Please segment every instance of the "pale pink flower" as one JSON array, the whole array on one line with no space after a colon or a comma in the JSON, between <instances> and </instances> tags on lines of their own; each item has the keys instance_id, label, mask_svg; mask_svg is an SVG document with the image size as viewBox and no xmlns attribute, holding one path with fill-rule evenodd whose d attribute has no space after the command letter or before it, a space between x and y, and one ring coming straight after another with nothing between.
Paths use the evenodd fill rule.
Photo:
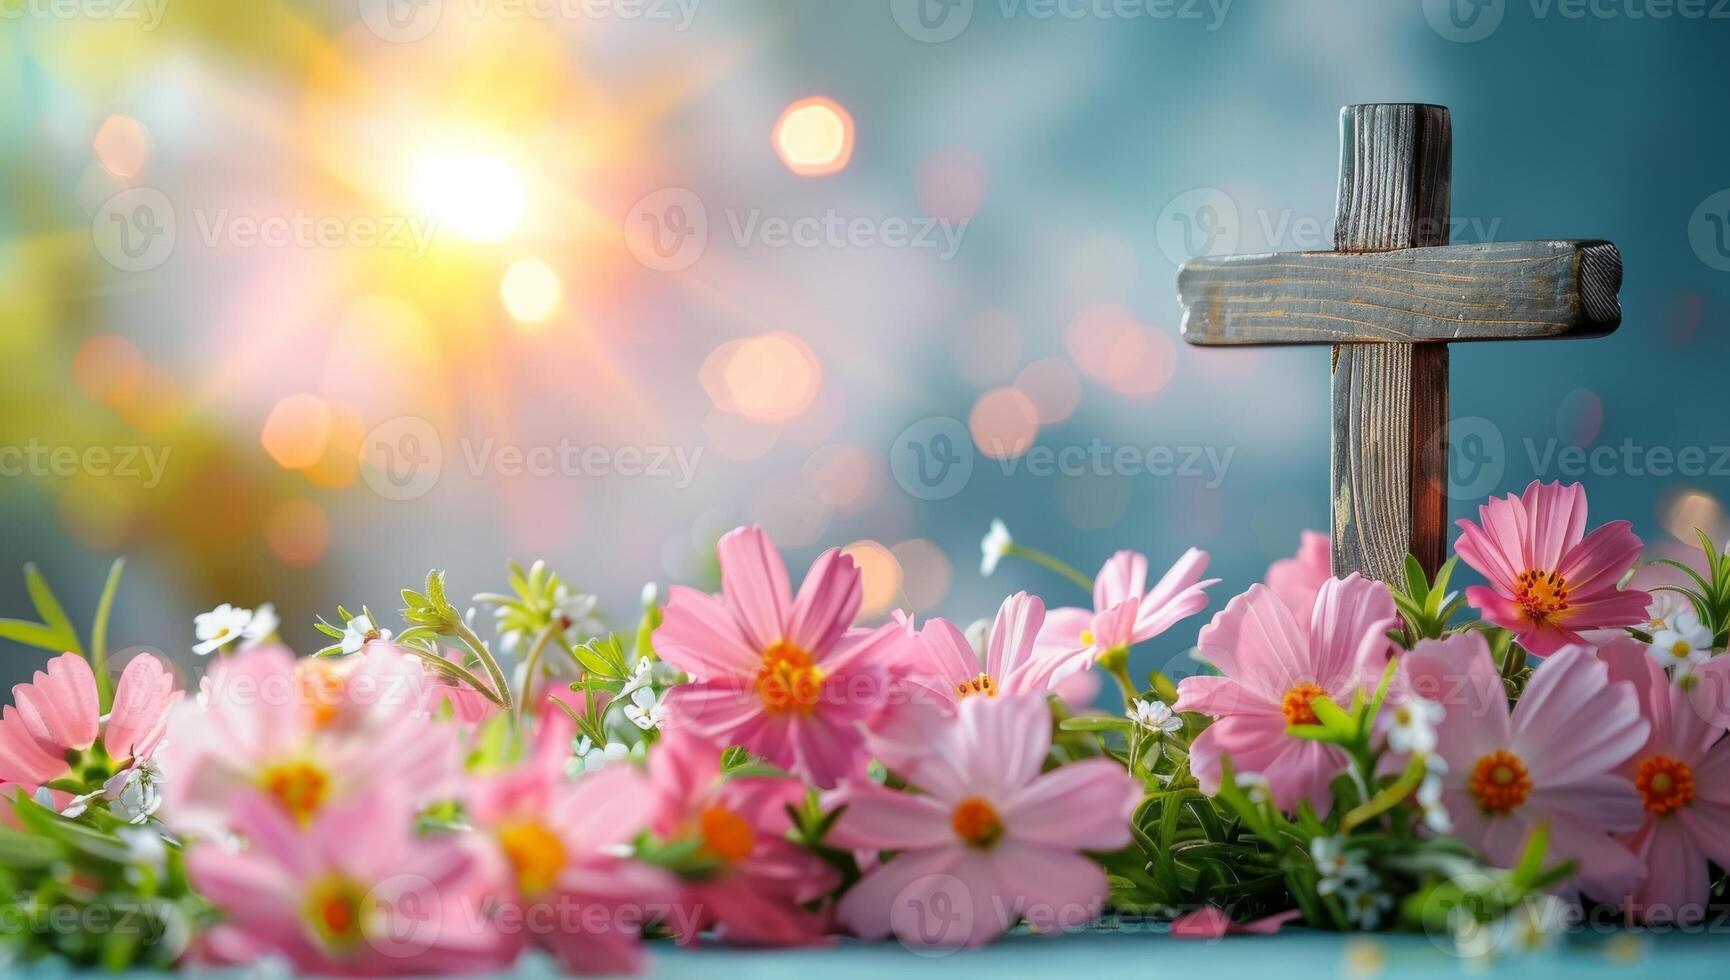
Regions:
<instances>
[{"instance_id":1,"label":"pale pink flower","mask_svg":"<svg viewBox=\"0 0 1730 980\"><path fill-rule=\"evenodd\" d=\"M1493 498L1479 508L1479 523L1457 521L1462 533L1454 546L1461 559L1488 579L1490 586L1471 586L1466 598L1488 621L1513 631L1523 646L1534 655L1545 656L1567 645L1587 643L1580 632L1637 625L1647 620L1648 592L1618 589L1618 583L1637 563L1643 546L1627 521L1613 521L1586 534L1587 506L1585 490L1579 485L1543 484L1534 480L1521 497Z\"/></svg>"},{"instance_id":2,"label":"pale pink flower","mask_svg":"<svg viewBox=\"0 0 1730 980\"><path fill-rule=\"evenodd\" d=\"M69 754L86 752L100 739L107 757L122 768L135 760L149 759L161 739L170 710L180 696L167 669L152 655L139 655L128 664L116 686L112 708L106 719L101 716L95 677L85 658L67 652L50 660L43 671L36 672L32 682L13 686L13 704L0 711L0 780L33 790L70 772Z\"/></svg>"},{"instance_id":3,"label":"pale pink flower","mask_svg":"<svg viewBox=\"0 0 1730 980\"><path fill-rule=\"evenodd\" d=\"M246 649L217 663L202 684L198 703L184 703L172 714L162 760L168 772L163 818L184 833L210 833L229 826L230 810L241 797L262 793L304 825L332 803L350 798L371 785L390 780L406 788L417 805L447 797L455 788L459 765L454 728L427 717L428 683L420 666L391 647L373 644L362 654L323 664L316 658L298 661L283 647Z\"/></svg>"},{"instance_id":4,"label":"pale pink flower","mask_svg":"<svg viewBox=\"0 0 1730 980\"><path fill-rule=\"evenodd\" d=\"M569 779L564 774L564 757L569 754L568 727L552 726L529 758L512 770L473 779L465 797L471 822L494 839L515 874L516 893L510 914L524 923L529 938L552 951L567 971L582 973L635 973L642 965L638 939L642 925L659 908L666 908L676 893L676 885L666 874L617 855L650 825L654 804L646 776L630 765L610 766Z\"/></svg>"},{"instance_id":5,"label":"pale pink flower","mask_svg":"<svg viewBox=\"0 0 1730 980\"><path fill-rule=\"evenodd\" d=\"M1146 587L1148 560L1144 554L1120 550L1105 562L1095 579L1093 609L1066 607L1051 610L1040 632L1037 654L1040 658L1059 657L1066 659L1058 679L1087 666L1092 659L1111 651L1128 648L1162 634L1179 621L1204 609L1207 603L1206 589L1220 580L1201 578L1210 559L1207 553L1191 547L1169 568L1151 590Z\"/></svg>"},{"instance_id":6,"label":"pale pink flower","mask_svg":"<svg viewBox=\"0 0 1730 980\"><path fill-rule=\"evenodd\" d=\"M275 802L251 793L233 803L233 826L247 845L244 849L209 841L191 845L186 857L190 883L225 916L204 944L205 957L227 964L249 963L266 953L282 954L299 972L356 976L469 973L506 967L519 944L502 935L494 918L499 896L508 889L504 864L475 834L415 834L412 808L388 787L379 787L324 809L306 825L291 819Z\"/></svg>"},{"instance_id":7,"label":"pale pink flower","mask_svg":"<svg viewBox=\"0 0 1730 980\"><path fill-rule=\"evenodd\" d=\"M1533 829L1542 821L1552 835L1546 862L1577 861L1577 881L1589 895L1611 901L1627 894L1640 875L1639 863L1609 834L1634 830L1641 824L1641 798L1620 770L1647 740L1651 725L1642 717L1637 691L1628 681L1612 681L1609 669L1586 648L1570 647L1555 653L1534 672L1511 713L1504 685L1482 634L1474 631L1422 642L1402 659L1406 685L1412 693L1440 704L1446 713L1436 728L1438 754L1446 761L1440 798L1454 824L1453 835L1474 847L1494 866L1513 867Z\"/></svg>"},{"instance_id":8,"label":"pale pink flower","mask_svg":"<svg viewBox=\"0 0 1730 980\"><path fill-rule=\"evenodd\" d=\"M1645 816L1639 827L1618 837L1646 866L1645 879L1628 898L1628 913L1641 921L1690 924L1702 919L1710 902L1711 878L1707 862L1730 868L1730 741L1721 740L1723 729L1696 711L1683 687L1673 682L1640 642L1624 637L1602 647L1599 654L1613 679L1632 683L1651 731L1645 743L1617 771L1634 784Z\"/></svg>"},{"instance_id":9,"label":"pale pink flower","mask_svg":"<svg viewBox=\"0 0 1730 980\"><path fill-rule=\"evenodd\" d=\"M866 765L860 724L878 711L884 700L890 669L902 655L906 626L895 623L870 631L849 629L863 600L860 573L851 558L837 550L826 551L814 562L797 596L792 595L783 560L761 528L753 526L730 531L718 544L723 594L719 597L674 585L662 624L654 634L656 653L693 679L672 689L665 700L668 727L686 727L717 743L742 745L769 761L825 787Z\"/></svg>"},{"instance_id":10,"label":"pale pink flower","mask_svg":"<svg viewBox=\"0 0 1730 980\"><path fill-rule=\"evenodd\" d=\"M1198 636L1199 654L1222 674L1182 678L1174 710L1202 712L1215 719L1191 745L1191 767L1205 793L1217 793L1222 775L1221 756L1229 756L1235 773L1261 773L1277 806L1289 811L1306 799L1322 814L1332 808L1331 781L1346 768L1348 759L1342 749L1288 734L1288 726L1317 723L1312 702L1323 696L1344 707L1356 692L1374 690L1387 666L1388 632L1398 621L1396 608L1385 585L1353 574L1344 579L1330 579L1321 587L1307 622L1300 621L1269 587L1258 584L1233 599Z\"/></svg>"},{"instance_id":11,"label":"pale pink flower","mask_svg":"<svg viewBox=\"0 0 1730 980\"><path fill-rule=\"evenodd\" d=\"M1077 646L1068 651L1038 652L1036 641L1046 617L1042 600L1022 591L1004 600L987 635L983 662L968 638L953 624L941 618L931 618L919 632L901 669L916 701L938 705L952 714L961 700L975 696L993 697L1003 694L1047 694L1055 689L1055 676L1087 651ZM1088 666L1084 657L1080 666Z\"/></svg>"},{"instance_id":12,"label":"pale pink flower","mask_svg":"<svg viewBox=\"0 0 1730 980\"><path fill-rule=\"evenodd\" d=\"M1271 935L1278 932L1286 925L1301 918L1301 911L1295 909L1262 918L1239 923L1217 906L1208 905L1177 918L1171 924L1170 933L1174 938L1216 941L1231 935Z\"/></svg>"},{"instance_id":13,"label":"pale pink flower","mask_svg":"<svg viewBox=\"0 0 1730 980\"><path fill-rule=\"evenodd\" d=\"M695 943L702 931L712 928L723 942L772 946L803 945L824 941L829 916L801 907L827 895L839 885L839 875L826 861L786 839L792 824L786 808L803 805L807 788L796 779L762 776L721 776L719 747L685 730L668 732L650 753L649 772L654 808L653 830L664 839L696 839L700 855L715 865L710 872L685 884L667 927L684 943Z\"/></svg>"},{"instance_id":14,"label":"pale pink flower","mask_svg":"<svg viewBox=\"0 0 1730 980\"><path fill-rule=\"evenodd\" d=\"M826 802L846 806L828 841L846 849L897 852L846 892L838 911L852 932L869 939L893 934L908 945L976 946L1000 935L1025 917L1039 931L1076 930L1095 920L1108 894L1105 871L1081 851L1114 851L1130 843L1129 820L1143 793L1118 763L1103 759L1086 759L1041 773L1051 743L1052 717L1043 696L964 698L954 719L941 718L933 708L926 753L910 758L902 774L921 793L899 792L867 780L849 781Z\"/></svg>"},{"instance_id":15,"label":"pale pink flower","mask_svg":"<svg viewBox=\"0 0 1730 980\"><path fill-rule=\"evenodd\" d=\"M1269 566L1264 582L1292 611L1294 616L1301 621L1308 618L1321 587L1331 576L1331 541L1327 534L1306 530L1301 533L1299 547L1295 556L1276 560Z\"/></svg>"}]
</instances>

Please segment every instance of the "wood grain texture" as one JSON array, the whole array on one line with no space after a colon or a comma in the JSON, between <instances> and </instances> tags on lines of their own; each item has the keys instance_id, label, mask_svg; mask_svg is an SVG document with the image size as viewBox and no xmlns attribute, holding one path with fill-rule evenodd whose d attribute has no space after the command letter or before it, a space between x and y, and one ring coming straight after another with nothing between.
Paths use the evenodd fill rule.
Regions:
<instances>
[{"instance_id":1,"label":"wood grain texture","mask_svg":"<svg viewBox=\"0 0 1730 980\"><path fill-rule=\"evenodd\" d=\"M1203 259L1186 264L1178 279L1179 300L1184 308L1182 335L1192 345L1220 345L1367 342L1429 343L1602 336L1620 324L1621 260L1615 246L1603 240L1493 243L1369 252L1304 252Z\"/></svg>"},{"instance_id":2,"label":"wood grain texture","mask_svg":"<svg viewBox=\"0 0 1730 980\"><path fill-rule=\"evenodd\" d=\"M1398 343L1346 343L1333 350L1332 565L1336 577L1356 572L1387 582L1398 581L1408 549L1432 575L1441 564L1445 548L1448 387L1447 346ZM1436 105L1350 105L1341 112L1341 166L1335 241L1338 252L1365 252L1446 245L1451 191L1451 121L1447 110Z\"/></svg>"}]
</instances>

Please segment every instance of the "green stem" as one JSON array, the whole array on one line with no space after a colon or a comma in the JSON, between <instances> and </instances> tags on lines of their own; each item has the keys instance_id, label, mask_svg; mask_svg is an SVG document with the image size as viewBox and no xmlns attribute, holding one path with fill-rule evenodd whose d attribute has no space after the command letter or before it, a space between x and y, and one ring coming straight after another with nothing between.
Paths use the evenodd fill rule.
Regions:
<instances>
[{"instance_id":1,"label":"green stem","mask_svg":"<svg viewBox=\"0 0 1730 980\"><path fill-rule=\"evenodd\" d=\"M530 699L531 689L542 658L542 653L554 634L560 632L556 622L549 622L536 636L525 658L525 675L519 700L520 704L527 705Z\"/></svg>"},{"instance_id":2,"label":"green stem","mask_svg":"<svg viewBox=\"0 0 1730 980\"><path fill-rule=\"evenodd\" d=\"M486 645L459 617L454 624L455 635L464 642L481 662L488 674L500 703L511 716L513 730L519 717L518 707L512 695L507 681L498 663Z\"/></svg>"},{"instance_id":3,"label":"green stem","mask_svg":"<svg viewBox=\"0 0 1730 980\"><path fill-rule=\"evenodd\" d=\"M1046 552L1019 544L1011 543L1004 554L1023 558L1057 573L1073 582L1090 594L1094 587L1093 579L1073 566Z\"/></svg>"},{"instance_id":4,"label":"green stem","mask_svg":"<svg viewBox=\"0 0 1730 980\"><path fill-rule=\"evenodd\" d=\"M497 694L486 682L458 664L446 659L434 652L420 656L422 663L434 670L468 685L485 696L496 705L504 706Z\"/></svg>"}]
</instances>

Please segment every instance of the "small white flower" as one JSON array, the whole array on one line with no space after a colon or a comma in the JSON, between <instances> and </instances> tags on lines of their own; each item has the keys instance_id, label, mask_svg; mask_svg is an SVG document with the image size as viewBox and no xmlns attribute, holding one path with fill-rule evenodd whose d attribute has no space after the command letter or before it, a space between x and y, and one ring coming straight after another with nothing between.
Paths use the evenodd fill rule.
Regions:
<instances>
[{"instance_id":1,"label":"small white flower","mask_svg":"<svg viewBox=\"0 0 1730 980\"><path fill-rule=\"evenodd\" d=\"M116 835L126 847L128 863L148 868L159 876L165 873L168 854L168 849L160 834L154 830L138 827L125 827L117 830Z\"/></svg>"},{"instance_id":2,"label":"small white flower","mask_svg":"<svg viewBox=\"0 0 1730 980\"><path fill-rule=\"evenodd\" d=\"M652 684L653 678L652 670L653 664L646 656L637 660L632 670L632 674L620 691L620 695L631 695L638 690Z\"/></svg>"},{"instance_id":3,"label":"small white flower","mask_svg":"<svg viewBox=\"0 0 1730 980\"><path fill-rule=\"evenodd\" d=\"M199 655L207 655L230 643L244 638L254 618L254 611L224 603L211 610L197 615L194 621L195 637L199 642L192 647L193 652Z\"/></svg>"},{"instance_id":4,"label":"small white flower","mask_svg":"<svg viewBox=\"0 0 1730 980\"><path fill-rule=\"evenodd\" d=\"M1162 701L1148 701L1137 698L1132 700L1131 707L1127 714L1130 719L1145 728L1159 738L1175 734L1182 730L1183 720Z\"/></svg>"},{"instance_id":5,"label":"small white flower","mask_svg":"<svg viewBox=\"0 0 1730 980\"><path fill-rule=\"evenodd\" d=\"M632 694L630 701L624 708L625 717L640 729L647 731L656 729L665 719L666 711L664 704L659 700L651 687L638 687Z\"/></svg>"},{"instance_id":6,"label":"small white flower","mask_svg":"<svg viewBox=\"0 0 1730 980\"><path fill-rule=\"evenodd\" d=\"M604 748L595 746L589 736L581 736L572 743L573 756L567 763L566 768L567 774L574 776L582 772L598 769L607 764L627 759L630 755L630 747L618 742L609 742Z\"/></svg>"},{"instance_id":7,"label":"small white flower","mask_svg":"<svg viewBox=\"0 0 1730 980\"><path fill-rule=\"evenodd\" d=\"M1672 623L1676 614L1686 611L1693 612L1692 603L1677 593L1668 591L1657 591L1652 593L1652 599L1647 610L1648 618L1647 633L1655 633L1672 628Z\"/></svg>"},{"instance_id":8,"label":"small white flower","mask_svg":"<svg viewBox=\"0 0 1730 980\"><path fill-rule=\"evenodd\" d=\"M1253 803L1259 804L1267 802L1271 799L1271 783L1266 777L1258 773L1249 772L1235 774L1235 781L1239 790L1243 791L1249 800Z\"/></svg>"},{"instance_id":9,"label":"small white flower","mask_svg":"<svg viewBox=\"0 0 1730 980\"><path fill-rule=\"evenodd\" d=\"M1426 827L1435 834L1445 835L1454 831L1451 816L1442 801L1443 793L1443 777L1447 771L1447 764L1438 754L1425 755L1426 774L1415 793L1416 803Z\"/></svg>"},{"instance_id":10,"label":"small white flower","mask_svg":"<svg viewBox=\"0 0 1730 980\"><path fill-rule=\"evenodd\" d=\"M110 801L112 812L131 824L142 824L158 811L163 802L159 787L166 781L162 769L152 760L146 759L114 775L104 785L103 795Z\"/></svg>"},{"instance_id":11,"label":"small white flower","mask_svg":"<svg viewBox=\"0 0 1730 980\"><path fill-rule=\"evenodd\" d=\"M658 585L654 582L649 582L644 585L641 591L640 598L640 605L646 609L657 604L659 595Z\"/></svg>"},{"instance_id":12,"label":"small white flower","mask_svg":"<svg viewBox=\"0 0 1730 980\"><path fill-rule=\"evenodd\" d=\"M1443 720L1446 711L1441 704L1420 697L1413 697L1392 706L1390 713L1391 723L1387 733L1388 748L1398 754L1433 753L1437 743L1436 725Z\"/></svg>"},{"instance_id":13,"label":"small white flower","mask_svg":"<svg viewBox=\"0 0 1730 980\"><path fill-rule=\"evenodd\" d=\"M1007 555L1013 546L1013 541L1004 523L999 519L993 519L988 532L983 539L981 545L982 552L981 571L982 576L989 577L994 573L1001 559Z\"/></svg>"},{"instance_id":14,"label":"small white flower","mask_svg":"<svg viewBox=\"0 0 1730 980\"><path fill-rule=\"evenodd\" d=\"M573 631L578 639L585 639L605 633L605 625L593 614L598 605L598 596L585 593L573 593L561 583L553 594L553 611L566 622L567 628Z\"/></svg>"},{"instance_id":15,"label":"small white flower","mask_svg":"<svg viewBox=\"0 0 1730 980\"><path fill-rule=\"evenodd\" d=\"M1712 632L1700 622L1697 614L1689 609L1675 613L1671 618L1669 627L1654 633L1650 651L1653 657L1665 668L1672 668L1687 664L1698 664L1710 658L1713 646Z\"/></svg>"},{"instance_id":16,"label":"small white flower","mask_svg":"<svg viewBox=\"0 0 1730 980\"><path fill-rule=\"evenodd\" d=\"M349 620L345 627L341 642L341 649L344 654L353 654L359 652L367 642L374 640L383 640L388 641L391 637L391 630L376 628L368 615L359 615Z\"/></svg>"},{"instance_id":17,"label":"small white flower","mask_svg":"<svg viewBox=\"0 0 1730 980\"><path fill-rule=\"evenodd\" d=\"M266 602L258 606L244 630L244 639L243 646L254 646L268 639L277 632L281 624L280 618L276 612L272 603Z\"/></svg>"},{"instance_id":18,"label":"small white flower","mask_svg":"<svg viewBox=\"0 0 1730 980\"><path fill-rule=\"evenodd\" d=\"M63 809L59 810L60 815L69 819L74 819L86 812L91 802L103 797L103 790L98 790L93 792L74 796ZM52 797L50 796L48 805L52 808Z\"/></svg>"},{"instance_id":19,"label":"small white flower","mask_svg":"<svg viewBox=\"0 0 1730 980\"><path fill-rule=\"evenodd\" d=\"M1347 850L1345 837L1337 836L1313 839L1310 848L1310 855L1321 877L1317 891L1323 895L1332 894L1365 879L1370 873L1361 855Z\"/></svg>"},{"instance_id":20,"label":"small white flower","mask_svg":"<svg viewBox=\"0 0 1730 980\"><path fill-rule=\"evenodd\" d=\"M1340 889L1339 894L1348 918L1353 924L1366 931L1376 930L1381 923L1384 914L1393 907L1394 901L1391 895L1383 891L1381 879L1373 873L1367 873L1361 880Z\"/></svg>"}]
</instances>

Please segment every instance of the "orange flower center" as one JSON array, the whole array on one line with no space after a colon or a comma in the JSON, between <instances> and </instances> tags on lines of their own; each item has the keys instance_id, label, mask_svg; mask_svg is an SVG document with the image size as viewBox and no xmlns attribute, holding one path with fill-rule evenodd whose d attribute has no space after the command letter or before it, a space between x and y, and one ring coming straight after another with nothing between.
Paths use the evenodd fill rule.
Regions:
<instances>
[{"instance_id":1,"label":"orange flower center","mask_svg":"<svg viewBox=\"0 0 1730 980\"><path fill-rule=\"evenodd\" d=\"M535 820L506 822L498 828L497 836L500 846L516 872L520 889L524 894L538 894L552 885L565 863L565 849L560 838L542 823Z\"/></svg>"},{"instance_id":2,"label":"orange flower center","mask_svg":"<svg viewBox=\"0 0 1730 980\"><path fill-rule=\"evenodd\" d=\"M1565 579L1555 573L1532 569L1521 574L1516 581L1515 599L1522 607L1527 617L1535 623L1544 623L1563 616L1570 608L1568 587Z\"/></svg>"},{"instance_id":3,"label":"orange flower center","mask_svg":"<svg viewBox=\"0 0 1730 980\"><path fill-rule=\"evenodd\" d=\"M1532 791L1533 785L1527 768L1517 756L1507 750L1498 750L1480 758L1472 771L1469 787L1483 809L1488 813L1507 814L1524 803Z\"/></svg>"},{"instance_id":4,"label":"orange flower center","mask_svg":"<svg viewBox=\"0 0 1730 980\"><path fill-rule=\"evenodd\" d=\"M981 673L976 677L956 684L956 695L959 700L972 695L981 694L987 697L994 697L999 693L994 680L987 673Z\"/></svg>"},{"instance_id":5,"label":"orange flower center","mask_svg":"<svg viewBox=\"0 0 1730 980\"><path fill-rule=\"evenodd\" d=\"M312 882L307 889L302 909L307 922L318 939L326 949L341 952L358 945L362 937L366 890L359 883L343 877L333 875Z\"/></svg>"},{"instance_id":6,"label":"orange flower center","mask_svg":"<svg viewBox=\"0 0 1730 980\"><path fill-rule=\"evenodd\" d=\"M775 713L794 711L808 714L818 704L825 675L822 669L814 665L806 651L784 640L779 640L763 652L763 661L756 678L756 689L766 708Z\"/></svg>"},{"instance_id":7,"label":"orange flower center","mask_svg":"<svg viewBox=\"0 0 1730 980\"><path fill-rule=\"evenodd\" d=\"M969 845L981 849L988 849L1002 837L1004 830L997 811L987 800L979 797L969 797L959 802L952 814L952 827L960 838Z\"/></svg>"},{"instance_id":8,"label":"orange flower center","mask_svg":"<svg viewBox=\"0 0 1730 980\"><path fill-rule=\"evenodd\" d=\"M716 805L706 809L699 815L698 824L703 840L702 851L726 864L733 864L749 856L755 847L756 836L750 824L736 813L722 806Z\"/></svg>"},{"instance_id":9,"label":"orange flower center","mask_svg":"<svg viewBox=\"0 0 1730 980\"><path fill-rule=\"evenodd\" d=\"M294 678L297 692L302 702L308 706L315 727L325 727L336 718L343 695L346 671L337 661L328 657L306 657L296 661Z\"/></svg>"},{"instance_id":10,"label":"orange flower center","mask_svg":"<svg viewBox=\"0 0 1730 980\"><path fill-rule=\"evenodd\" d=\"M1654 756L1642 760L1637 769L1634 783L1642 796L1645 810L1650 813L1662 815L1674 812L1690 804L1695 796L1695 784L1692 769L1678 759L1668 756Z\"/></svg>"},{"instance_id":11,"label":"orange flower center","mask_svg":"<svg viewBox=\"0 0 1730 980\"><path fill-rule=\"evenodd\" d=\"M1318 698L1326 696L1326 691L1316 683L1304 682L1292 687L1284 694L1281 704L1281 710L1289 725L1310 725L1317 724L1319 720L1313 709L1313 702Z\"/></svg>"},{"instance_id":12,"label":"orange flower center","mask_svg":"<svg viewBox=\"0 0 1730 980\"><path fill-rule=\"evenodd\" d=\"M292 761L267 767L258 776L258 785L298 822L304 825L310 822L330 796L330 778L324 770L307 761Z\"/></svg>"}]
</instances>

